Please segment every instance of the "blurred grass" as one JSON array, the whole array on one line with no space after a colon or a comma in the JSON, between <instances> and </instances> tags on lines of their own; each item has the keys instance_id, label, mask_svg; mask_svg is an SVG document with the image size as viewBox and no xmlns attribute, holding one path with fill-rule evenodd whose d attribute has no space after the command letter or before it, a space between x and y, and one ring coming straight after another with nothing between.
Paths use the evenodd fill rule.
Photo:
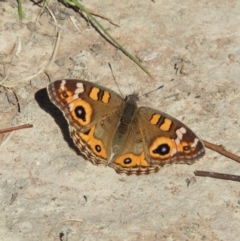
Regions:
<instances>
[{"instance_id":1,"label":"blurred grass","mask_svg":"<svg viewBox=\"0 0 240 241\"><path fill-rule=\"evenodd\" d=\"M23 17L22 3L22 1L21 0L17 0L18 4L18 10L19 20L22 21Z\"/></svg>"},{"instance_id":2,"label":"blurred grass","mask_svg":"<svg viewBox=\"0 0 240 241\"><path fill-rule=\"evenodd\" d=\"M91 23L92 24L96 27L101 34L117 48L120 50L129 58L136 64L146 73L153 79L155 79L154 78L148 70L143 66L139 60L132 55L115 40L107 31L96 19L85 7L85 6L79 3L78 0L63 0L61 1L65 4L73 7L76 8L86 14L87 17ZM21 0L17 0L18 4L18 13L20 21L22 21L23 17L22 2ZM48 0L42 0L43 3L44 1L44 5L46 4Z\"/></svg>"}]
</instances>

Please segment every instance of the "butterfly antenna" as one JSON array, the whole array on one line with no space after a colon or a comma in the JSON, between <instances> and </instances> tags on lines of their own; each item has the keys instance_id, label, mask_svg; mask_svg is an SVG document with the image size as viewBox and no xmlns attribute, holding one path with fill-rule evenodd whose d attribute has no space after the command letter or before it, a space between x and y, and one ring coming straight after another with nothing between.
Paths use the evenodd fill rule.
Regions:
<instances>
[{"instance_id":1,"label":"butterfly antenna","mask_svg":"<svg viewBox=\"0 0 240 241\"><path fill-rule=\"evenodd\" d=\"M141 95L140 97L143 96L147 96L151 93L160 89L164 87L164 85L162 85L160 86L155 89Z\"/></svg>"},{"instance_id":2,"label":"butterfly antenna","mask_svg":"<svg viewBox=\"0 0 240 241\"><path fill-rule=\"evenodd\" d=\"M113 73L112 67L110 63L108 63L110 69L115 83L121 96L124 97L121 91L117 82Z\"/></svg>"}]
</instances>

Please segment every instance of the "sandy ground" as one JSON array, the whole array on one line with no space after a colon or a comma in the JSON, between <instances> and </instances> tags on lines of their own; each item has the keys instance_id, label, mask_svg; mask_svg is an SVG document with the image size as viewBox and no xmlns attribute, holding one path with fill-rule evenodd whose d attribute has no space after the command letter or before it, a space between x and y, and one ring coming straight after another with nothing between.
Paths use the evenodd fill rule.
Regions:
<instances>
[{"instance_id":1,"label":"sandy ground","mask_svg":"<svg viewBox=\"0 0 240 241\"><path fill-rule=\"evenodd\" d=\"M118 91L107 63L111 63L115 77L122 92L126 95L135 91L143 94L163 84L163 89L154 92L146 97L142 96L139 104L157 108L181 120L197 133L200 138L222 145L236 154L240 155L240 116L239 112L240 94L240 33L239 24L240 1L179 1L175 0L137 1L81 1L84 5L109 17L121 27L117 27L102 19L98 19L108 31L126 48L135 56L141 56L143 63L157 80L151 79L123 54L106 41L85 19L72 10L53 0L47 5L56 17L58 26L61 31L60 45L53 63L48 65L53 52L57 37L54 22L48 11L42 13L35 26L34 23L40 10L39 6L30 1L23 1L24 19L20 24L18 20L16 1L0 1L0 45L1 63L0 67L1 81L7 75L5 85L28 78L48 66L47 71L24 83L20 83L11 88L0 88L0 122L1 128L28 123L33 124L33 128L15 132L11 136L5 135L0 151L0 186L0 235L2 240L34 241L49 240L73 241L78 240L112 240L116 241L153 240L173 241L178 240L216 240L233 241L240 237L240 183L201 177L194 177L194 170L205 170L240 175L240 164L209 150L203 158L193 165L173 165L163 168L156 174L145 176L133 176L119 175L111 168L94 166L78 154L69 137L66 122L60 112L49 102L46 91L50 79L79 78L98 83ZM20 113L15 98L11 92L14 90L19 101Z\"/></svg>"}]
</instances>

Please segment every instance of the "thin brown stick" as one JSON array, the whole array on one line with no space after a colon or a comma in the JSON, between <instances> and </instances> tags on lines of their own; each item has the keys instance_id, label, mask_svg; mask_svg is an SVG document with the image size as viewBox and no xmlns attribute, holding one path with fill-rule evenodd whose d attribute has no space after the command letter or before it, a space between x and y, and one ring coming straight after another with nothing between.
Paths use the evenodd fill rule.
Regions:
<instances>
[{"instance_id":1,"label":"thin brown stick","mask_svg":"<svg viewBox=\"0 0 240 241\"><path fill-rule=\"evenodd\" d=\"M221 145L216 145L212 143L208 142L204 140L202 140L205 146L206 147L219 153L223 155L240 163L240 157L236 155L225 150L225 148Z\"/></svg>"},{"instance_id":2,"label":"thin brown stick","mask_svg":"<svg viewBox=\"0 0 240 241\"><path fill-rule=\"evenodd\" d=\"M0 130L0 134L6 133L22 129L31 128L34 126L31 124L25 124L23 125L18 126L2 129Z\"/></svg>"},{"instance_id":3,"label":"thin brown stick","mask_svg":"<svg viewBox=\"0 0 240 241\"><path fill-rule=\"evenodd\" d=\"M114 25L118 27L120 27L118 24L114 23L111 19L100 13L95 10L94 10L87 8L86 8L88 11L89 12L93 15L97 16L104 19L108 21Z\"/></svg>"},{"instance_id":4,"label":"thin brown stick","mask_svg":"<svg viewBox=\"0 0 240 241\"><path fill-rule=\"evenodd\" d=\"M193 173L197 176L210 177L220 179L229 180L236 181L240 182L240 177L239 175L235 175L220 173L215 172L203 171L199 171L197 170Z\"/></svg>"}]
</instances>

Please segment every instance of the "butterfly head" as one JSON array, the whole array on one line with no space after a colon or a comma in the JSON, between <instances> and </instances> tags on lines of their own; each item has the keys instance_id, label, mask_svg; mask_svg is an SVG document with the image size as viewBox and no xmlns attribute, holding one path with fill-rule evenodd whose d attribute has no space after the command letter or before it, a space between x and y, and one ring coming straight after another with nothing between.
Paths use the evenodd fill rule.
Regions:
<instances>
[{"instance_id":1,"label":"butterfly head","mask_svg":"<svg viewBox=\"0 0 240 241\"><path fill-rule=\"evenodd\" d=\"M139 94L135 92L132 93L134 94L128 95L126 96L125 99L126 102L131 102L135 103L139 101Z\"/></svg>"}]
</instances>

